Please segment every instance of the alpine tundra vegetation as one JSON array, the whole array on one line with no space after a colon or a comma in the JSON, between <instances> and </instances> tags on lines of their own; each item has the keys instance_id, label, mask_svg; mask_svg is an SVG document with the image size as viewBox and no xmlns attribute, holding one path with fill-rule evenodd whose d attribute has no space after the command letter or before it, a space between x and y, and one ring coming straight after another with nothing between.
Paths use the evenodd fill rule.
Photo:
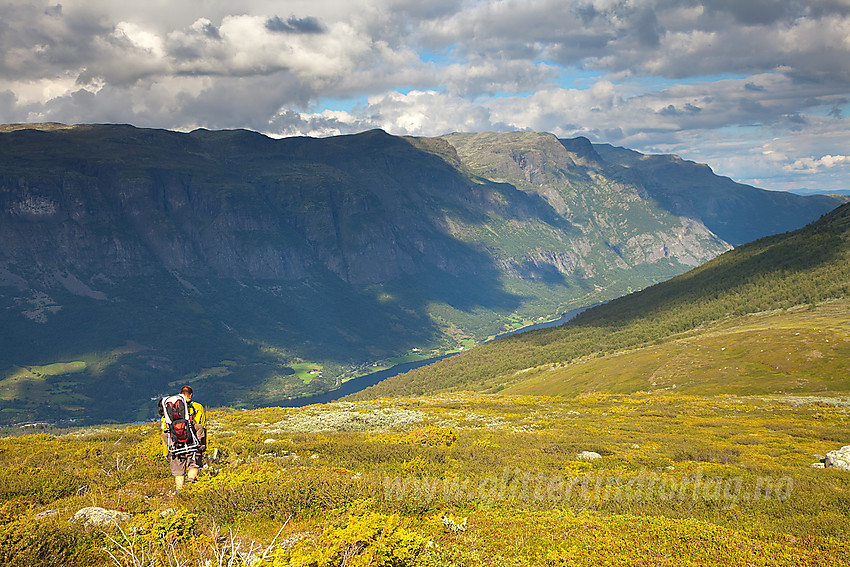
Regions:
<instances>
[{"instance_id":1,"label":"alpine tundra vegetation","mask_svg":"<svg viewBox=\"0 0 850 567\"><path fill-rule=\"evenodd\" d=\"M299 409L219 410L210 412L210 450L219 457L179 496L169 496L156 427L150 424L46 432L0 438L0 559L4 565L153 566L251 565L258 566L321 565L445 566L452 565L796 565L847 564L850 472L812 467L820 456L846 442L850 396L704 396L648 391L636 394L589 394L570 397L509 396L463 393L330 404ZM93 507L124 512L125 520L99 526L74 518L79 510Z\"/></svg>"}]
</instances>

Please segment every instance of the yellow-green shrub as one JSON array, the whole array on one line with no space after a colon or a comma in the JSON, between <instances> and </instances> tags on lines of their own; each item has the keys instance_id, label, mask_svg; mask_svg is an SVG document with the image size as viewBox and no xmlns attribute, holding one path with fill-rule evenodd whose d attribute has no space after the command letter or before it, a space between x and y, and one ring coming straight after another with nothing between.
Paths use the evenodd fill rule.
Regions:
<instances>
[{"instance_id":1,"label":"yellow-green shrub","mask_svg":"<svg viewBox=\"0 0 850 567\"><path fill-rule=\"evenodd\" d=\"M63 567L70 565L81 567L89 565L102 565L105 557L101 551L102 545L95 534L77 529L68 523L52 518L36 520L30 516L30 510L13 503L4 503L0 508L0 565L16 566Z\"/></svg>"},{"instance_id":2,"label":"yellow-green shrub","mask_svg":"<svg viewBox=\"0 0 850 567\"><path fill-rule=\"evenodd\" d=\"M31 467L0 467L0 499L7 500L18 497L25 497L39 503L46 504L63 497L74 494L84 485L84 481L77 476L58 470L47 470Z\"/></svg>"},{"instance_id":3,"label":"yellow-green shrub","mask_svg":"<svg viewBox=\"0 0 850 567\"><path fill-rule=\"evenodd\" d=\"M211 565L211 556L222 560L227 554L227 550L220 547L213 537L202 533L195 528L198 515L182 508L164 513L155 510L137 516L124 526L109 526L105 532L110 543L105 549L111 558L113 565L131 567L166 567L180 565Z\"/></svg>"},{"instance_id":4,"label":"yellow-green shrub","mask_svg":"<svg viewBox=\"0 0 850 567\"><path fill-rule=\"evenodd\" d=\"M136 445L132 451L133 455L142 461L151 464L161 463L165 462L167 451L160 435L158 433L145 439Z\"/></svg>"},{"instance_id":5,"label":"yellow-green shrub","mask_svg":"<svg viewBox=\"0 0 850 567\"><path fill-rule=\"evenodd\" d=\"M134 517L128 527L133 534L141 536L145 539L150 540L178 541L190 539L195 533L195 527L198 515L190 512L183 507L166 515L156 510Z\"/></svg>"},{"instance_id":6,"label":"yellow-green shrub","mask_svg":"<svg viewBox=\"0 0 850 567\"><path fill-rule=\"evenodd\" d=\"M283 519L312 511L333 509L379 490L378 483L373 488L368 480L345 469L334 467L299 467L287 469L276 469L272 463L253 463L235 471L225 471L215 477L205 477L195 483L190 492L192 499L214 520L227 522L246 515Z\"/></svg>"},{"instance_id":7,"label":"yellow-green shrub","mask_svg":"<svg viewBox=\"0 0 850 567\"><path fill-rule=\"evenodd\" d=\"M376 512L364 510L364 503L358 503L351 512L338 522L325 530L316 539L304 539L288 549L279 551L267 565L271 567L330 567L340 565L347 565L351 567L404 567L413 564L428 539L404 526L397 515L387 515Z\"/></svg>"},{"instance_id":8,"label":"yellow-green shrub","mask_svg":"<svg viewBox=\"0 0 850 567\"><path fill-rule=\"evenodd\" d=\"M498 565L539 565L571 567L658 565L753 567L757 566L792 565L800 567L844 562L847 551L847 541L831 538L798 538L756 530L735 530L699 520L623 515L604 515L591 512L508 510L492 508L472 513L470 530L442 534L417 562L424 567L471 567L483 564ZM436 535L437 517L426 521Z\"/></svg>"},{"instance_id":9,"label":"yellow-green shrub","mask_svg":"<svg viewBox=\"0 0 850 567\"><path fill-rule=\"evenodd\" d=\"M396 433L377 435L372 439L386 443L421 445L433 447L450 447L457 441L457 433L452 428L433 426L427 426L402 433Z\"/></svg>"}]
</instances>

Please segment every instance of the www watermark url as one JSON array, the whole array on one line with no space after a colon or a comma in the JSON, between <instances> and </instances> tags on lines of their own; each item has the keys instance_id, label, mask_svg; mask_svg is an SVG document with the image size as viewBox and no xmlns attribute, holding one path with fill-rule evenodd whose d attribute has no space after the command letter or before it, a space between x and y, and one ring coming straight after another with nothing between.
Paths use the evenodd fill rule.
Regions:
<instances>
[{"instance_id":1,"label":"www watermark url","mask_svg":"<svg viewBox=\"0 0 850 567\"><path fill-rule=\"evenodd\" d=\"M715 501L731 506L739 503L766 500L784 501L791 497L794 482L791 476L773 477L763 476L747 479L742 476L724 478L709 475L699 467L688 475L681 477L645 469L629 475L607 473L603 471L576 476L563 476L529 472L516 469L505 469L501 475L493 475L480 479L443 477L385 476L384 481L384 497L388 500L429 500L438 499L460 501L480 500L488 502L525 500L559 502L574 500L595 501L696 501L700 500Z\"/></svg>"}]
</instances>

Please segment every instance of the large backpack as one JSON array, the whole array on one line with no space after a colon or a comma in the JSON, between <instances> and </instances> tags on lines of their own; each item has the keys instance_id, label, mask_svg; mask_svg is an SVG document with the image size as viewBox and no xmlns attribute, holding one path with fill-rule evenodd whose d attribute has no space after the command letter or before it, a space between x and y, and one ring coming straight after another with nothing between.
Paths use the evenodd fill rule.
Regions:
<instances>
[{"instance_id":1,"label":"large backpack","mask_svg":"<svg viewBox=\"0 0 850 567\"><path fill-rule=\"evenodd\" d=\"M167 426L168 436L168 451L175 456L183 455L198 452L200 444L195 433L192 421L192 416L189 411L189 403L181 393L161 399L161 403L164 417Z\"/></svg>"}]
</instances>

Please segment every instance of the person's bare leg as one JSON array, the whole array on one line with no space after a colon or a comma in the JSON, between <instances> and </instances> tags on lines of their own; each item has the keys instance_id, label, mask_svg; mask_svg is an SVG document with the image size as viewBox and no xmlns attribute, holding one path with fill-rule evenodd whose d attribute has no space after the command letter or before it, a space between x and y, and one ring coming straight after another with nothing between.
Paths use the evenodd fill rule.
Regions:
<instances>
[{"instance_id":1,"label":"person's bare leg","mask_svg":"<svg viewBox=\"0 0 850 567\"><path fill-rule=\"evenodd\" d=\"M175 483L175 489L178 493L179 492L181 491L184 485L184 477L185 476L181 475L180 476L176 476L174 477Z\"/></svg>"}]
</instances>

